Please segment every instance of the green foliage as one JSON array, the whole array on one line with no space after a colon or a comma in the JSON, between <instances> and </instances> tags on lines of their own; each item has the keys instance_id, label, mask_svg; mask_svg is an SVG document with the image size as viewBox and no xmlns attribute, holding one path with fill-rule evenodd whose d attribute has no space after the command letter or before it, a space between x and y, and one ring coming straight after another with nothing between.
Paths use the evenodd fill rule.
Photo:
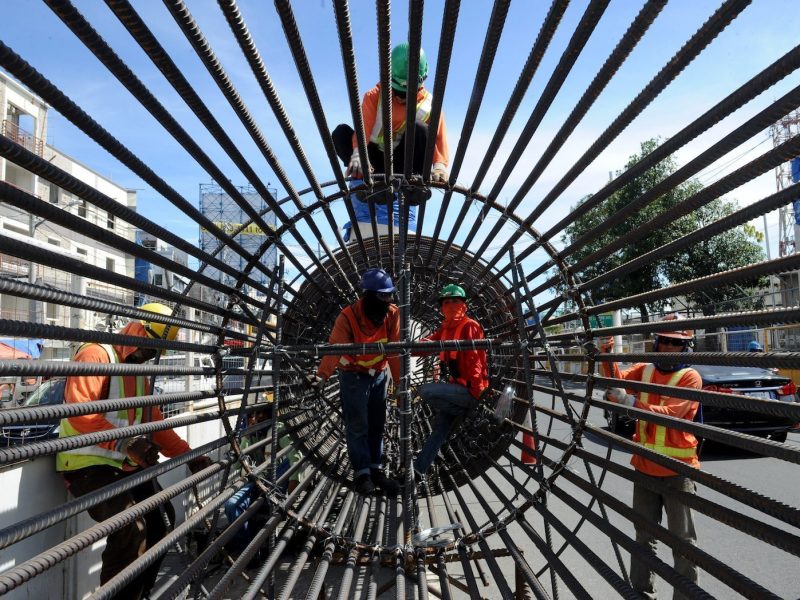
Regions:
<instances>
[{"instance_id":1,"label":"green foliage","mask_svg":"<svg viewBox=\"0 0 800 600\"><path fill-rule=\"evenodd\" d=\"M761 233L749 224L725 232L672 256L649 263L638 270L594 288L592 294L595 303L626 297L660 288L673 283L704 276L753 263L765 259L760 243L762 239ZM689 214L651 232L634 243L615 252L610 256L587 266L577 274L582 281L588 281L612 269L730 214L738 209L737 202L717 199ZM649 170L566 228L562 241L567 245L606 221L610 216L626 206L676 170L679 166L671 156ZM592 240L571 255L568 262L574 264L630 231L643 226L655 217L675 207L704 188L698 180L690 180L678 186L627 218L622 224L608 227L599 238ZM760 282L752 282L749 287L723 286L690 294L687 299L696 305L705 307L704 313L715 303L749 296ZM641 153L631 157L625 166L626 170L659 146L658 140L649 140L641 143ZM649 312L662 309L664 302L656 302L639 308L645 321ZM735 308L749 308L747 300L742 300Z\"/></svg>"}]
</instances>

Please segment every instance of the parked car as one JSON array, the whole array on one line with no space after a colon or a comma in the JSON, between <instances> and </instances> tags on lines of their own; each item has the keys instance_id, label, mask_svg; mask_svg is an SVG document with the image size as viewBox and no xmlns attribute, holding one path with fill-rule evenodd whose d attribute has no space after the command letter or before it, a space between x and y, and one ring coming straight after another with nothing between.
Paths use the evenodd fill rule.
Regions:
<instances>
[{"instance_id":1,"label":"parked car","mask_svg":"<svg viewBox=\"0 0 800 600\"><path fill-rule=\"evenodd\" d=\"M4 425L0 432L0 446L4 447L32 442L49 440L58 437L59 419L50 419L42 421L17 425ZM25 400L21 406L28 407L63 404L66 378L54 378L44 382L31 394Z\"/></svg>"},{"instance_id":2,"label":"parked car","mask_svg":"<svg viewBox=\"0 0 800 600\"><path fill-rule=\"evenodd\" d=\"M706 365L693 365L701 376L704 390L715 392L740 394L756 398L787 402L798 402L796 386L791 379L767 369L748 367L737 367ZM730 409L704 405L702 409L702 420L704 424L758 436L767 437L774 441L782 442L786 440L788 429L794 425L791 420L750 411ZM620 434L632 433L634 421L622 415L605 411L605 417L611 430Z\"/></svg>"}]
</instances>

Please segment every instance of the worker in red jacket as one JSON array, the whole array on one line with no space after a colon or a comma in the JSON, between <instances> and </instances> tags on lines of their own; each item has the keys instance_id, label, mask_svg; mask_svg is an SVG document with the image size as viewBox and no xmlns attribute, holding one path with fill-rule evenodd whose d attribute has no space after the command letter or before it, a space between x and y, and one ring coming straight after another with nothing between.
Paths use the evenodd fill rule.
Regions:
<instances>
[{"instance_id":1,"label":"worker in red jacket","mask_svg":"<svg viewBox=\"0 0 800 600\"><path fill-rule=\"evenodd\" d=\"M692 479L634 453L630 462L634 468L653 482L653 487L634 482L633 508L651 523L661 523L662 513L666 513L668 531L691 545L696 545L696 533L691 508L683 502L680 493L696 494L696 485ZM681 461L694 468L701 468L697 452L698 441L692 433L642 420L637 420L633 440L646 448ZM684 364L639 363L622 372L615 362L599 364L603 375L622 379L682 388L701 389L702 379L698 372ZM608 400L657 414L693 421L699 406L699 402L646 392L631 393L621 388L610 388L606 395ZM676 323L674 330L656 333L653 352L689 352L694 333ZM634 552L631 558L631 586L648 598L655 598L655 574ZM674 550L675 570L693 582L698 581L698 568L690 559ZM636 526L636 541L656 552L656 539L647 531ZM613 337L599 347L604 353L613 350ZM679 321L681 317L677 314L666 315L664 321ZM673 598L684 598L677 591Z\"/></svg>"},{"instance_id":2,"label":"worker in red jacket","mask_svg":"<svg viewBox=\"0 0 800 600\"><path fill-rule=\"evenodd\" d=\"M489 388L486 350L464 349L442 351L439 356L441 372L446 375L446 380L425 384L419 388L419 395L436 413L430 434L415 461L414 466L418 476L424 476L451 432L464 416L477 406ZM461 286L449 284L442 289L439 296L440 308L443 318L442 326L424 341L441 340L474 340L485 339L481 325L467 316L466 292Z\"/></svg>"}]
</instances>

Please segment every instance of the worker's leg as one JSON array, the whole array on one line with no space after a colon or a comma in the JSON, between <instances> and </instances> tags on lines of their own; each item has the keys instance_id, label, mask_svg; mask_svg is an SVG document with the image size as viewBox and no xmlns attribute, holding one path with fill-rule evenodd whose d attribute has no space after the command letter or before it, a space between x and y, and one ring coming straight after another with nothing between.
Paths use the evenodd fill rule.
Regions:
<instances>
[{"instance_id":1,"label":"worker's leg","mask_svg":"<svg viewBox=\"0 0 800 600\"><path fill-rule=\"evenodd\" d=\"M696 533L691 508L684 503L681 499L670 494L665 494L664 501L664 507L667 518L668 529L684 541L692 545L696 545ZM698 567L689 559L677 552L673 551L675 570L695 583L698 581ZM696 493L696 485L690 478L681 476L665 477L665 483L672 489L692 494ZM676 590L672 597L677 600L682 600L687 597Z\"/></svg>"},{"instance_id":2,"label":"worker's leg","mask_svg":"<svg viewBox=\"0 0 800 600\"><path fill-rule=\"evenodd\" d=\"M349 456L353 469L355 477L369 473L370 467L370 452L368 439L369 429L368 400L374 378L366 374L340 371L340 389L345 427L345 434Z\"/></svg>"},{"instance_id":3,"label":"worker's leg","mask_svg":"<svg viewBox=\"0 0 800 600\"><path fill-rule=\"evenodd\" d=\"M417 175L421 175L423 170L425 150L428 134L428 126L423 122L417 121L415 124L414 147L413 165L412 172ZM404 171L405 159L405 148L406 134L403 134L400 139L400 143L393 153L393 167L396 173L401 173Z\"/></svg>"},{"instance_id":4,"label":"worker's leg","mask_svg":"<svg viewBox=\"0 0 800 600\"><path fill-rule=\"evenodd\" d=\"M159 507L145 514L146 530L146 549L151 548L164 538L175 526L176 520L174 506L168 501ZM147 596L154 586L162 562L166 555L163 554L152 563L134 580L133 584L139 581L142 595ZM145 500L161 489L155 481L149 481L130 490L138 503ZM170 526L165 521L165 514Z\"/></svg>"},{"instance_id":5,"label":"worker's leg","mask_svg":"<svg viewBox=\"0 0 800 600\"><path fill-rule=\"evenodd\" d=\"M653 523L660 523L662 514L662 495L638 484L634 483L633 492L633 509L647 520ZM655 575L647 564L638 559L638 551L632 554L631 559L630 575L632 587L651 600L655 600L656 596L655 589ZM636 528L636 541L647 549L651 554L656 555L656 540L652 535L641 529Z\"/></svg>"},{"instance_id":6,"label":"worker's leg","mask_svg":"<svg viewBox=\"0 0 800 600\"><path fill-rule=\"evenodd\" d=\"M433 462L441 447L445 442L456 423L460 421L462 416L474 407L476 402L469 393L466 387L457 384L443 383L431 383L422 386L419 391L420 397L434 409L435 413L431 433L425 442L421 451L415 462L415 469L423 474L427 472Z\"/></svg>"},{"instance_id":7,"label":"worker's leg","mask_svg":"<svg viewBox=\"0 0 800 600\"><path fill-rule=\"evenodd\" d=\"M252 502L252 495L253 483L247 483L232 496L225 501L224 506L224 511L229 524L232 523L249 508ZM231 547L238 550L245 547L249 539L248 524L246 521L240 529L236 532L231 540Z\"/></svg>"},{"instance_id":8,"label":"worker's leg","mask_svg":"<svg viewBox=\"0 0 800 600\"><path fill-rule=\"evenodd\" d=\"M342 160L344 165L348 165L353 152L352 137L354 132L353 128L345 124L340 124L332 131L332 139L335 151L338 157Z\"/></svg>"},{"instance_id":9,"label":"worker's leg","mask_svg":"<svg viewBox=\"0 0 800 600\"><path fill-rule=\"evenodd\" d=\"M107 538L105 549L102 554L102 565L100 575L101 584L106 583L142 554L146 548L146 525L143 517L110 534ZM69 489L73 496L77 498L93 492L103 487L119 481L125 477L122 471L110 466L94 466L74 471L62 473L69 484ZM101 502L88 509L89 514L96 522L102 522L133 506L136 502L132 492L128 491ZM138 578L115 595L115 598L126 600L131 599L136 600L141 597L142 585Z\"/></svg>"},{"instance_id":10,"label":"worker's leg","mask_svg":"<svg viewBox=\"0 0 800 600\"><path fill-rule=\"evenodd\" d=\"M381 469L383 450L383 438L386 416L386 398L387 378L384 370L375 378L369 393L368 408L368 442L370 454L370 467L373 469Z\"/></svg>"}]
</instances>

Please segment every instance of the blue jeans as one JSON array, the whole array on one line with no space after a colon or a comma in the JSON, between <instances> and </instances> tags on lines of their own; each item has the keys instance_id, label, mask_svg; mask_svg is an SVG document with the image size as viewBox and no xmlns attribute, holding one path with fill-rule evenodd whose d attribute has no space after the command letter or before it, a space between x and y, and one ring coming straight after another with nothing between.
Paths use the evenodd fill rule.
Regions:
<instances>
[{"instance_id":1,"label":"blue jeans","mask_svg":"<svg viewBox=\"0 0 800 600\"><path fill-rule=\"evenodd\" d=\"M419 395L436 413L432 426L432 430L414 464L414 468L423 475L427 472L455 425L477 405L477 400L473 398L466 386L450 383L437 382L423 385L419 390Z\"/></svg>"},{"instance_id":2,"label":"blue jeans","mask_svg":"<svg viewBox=\"0 0 800 600\"><path fill-rule=\"evenodd\" d=\"M340 389L345 427L345 434L349 456L355 477L369 473L371 469L380 469L382 460L384 427L386 418L386 398L387 378L384 371L375 376L364 373L339 371Z\"/></svg>"}]
</instances>

